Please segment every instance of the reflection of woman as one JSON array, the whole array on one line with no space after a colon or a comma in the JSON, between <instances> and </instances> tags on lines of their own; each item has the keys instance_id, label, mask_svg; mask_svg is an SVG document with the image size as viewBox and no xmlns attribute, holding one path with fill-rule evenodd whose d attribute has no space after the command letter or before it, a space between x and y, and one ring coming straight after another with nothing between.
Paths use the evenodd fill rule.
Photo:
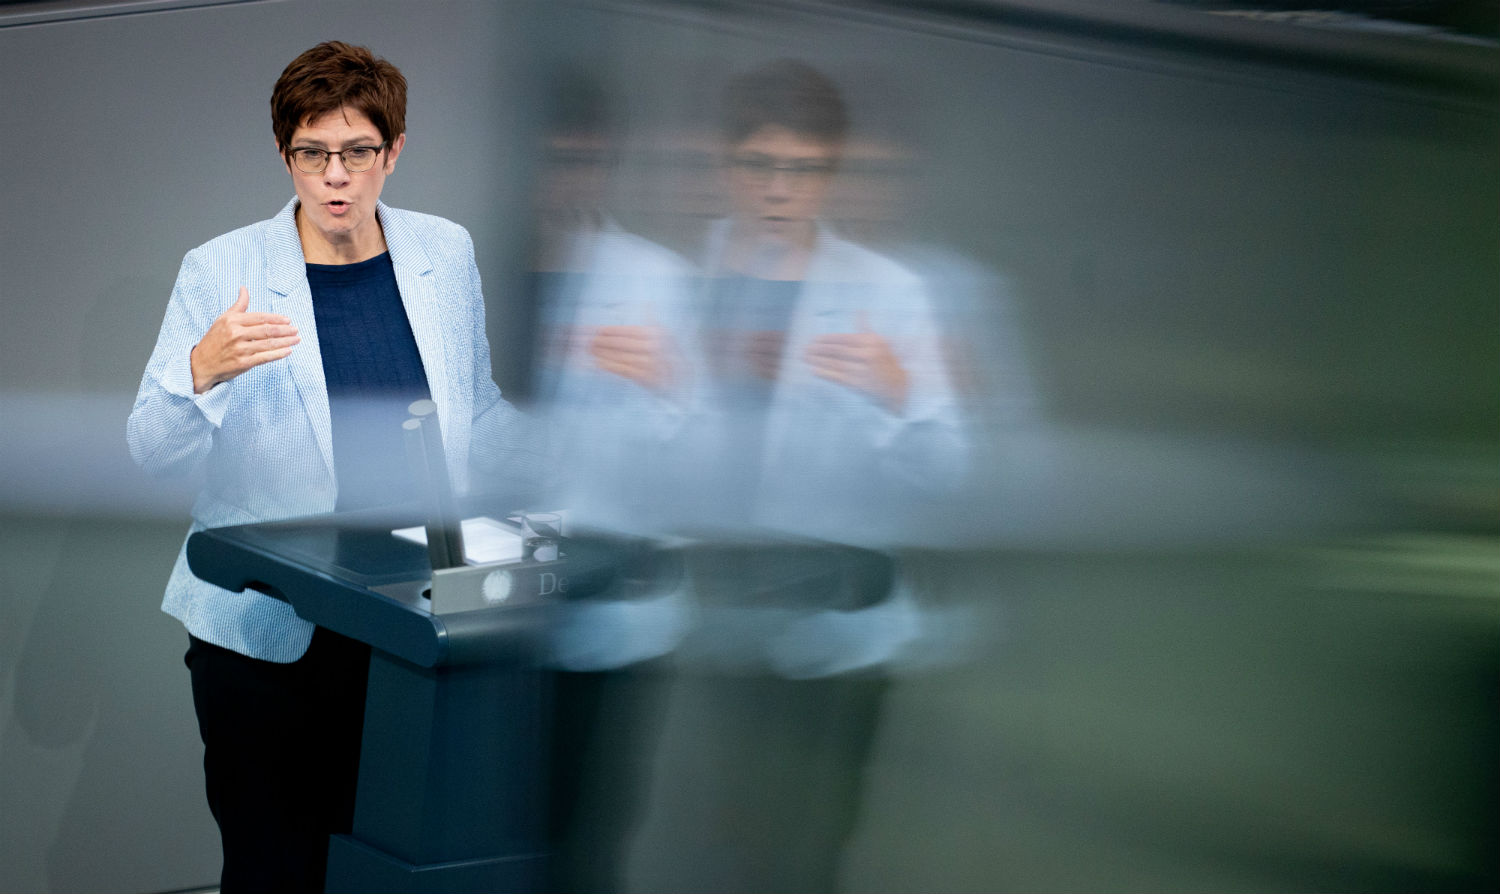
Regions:
<instances>
[{"instance_id":1,"label":"reflection of woman","mask_svg":"<svg viewBox=\"0 0 1500 894\"><path fill-rule=\"evenodd\" d=\"M437 405L455 485L465 486L470 455L495 461L516 417L491 380L479 280L469 237L461 227L440 218L389 208L378 198L404 147L405 80L397 69L364 49L330 41L301 54L281 75L272 94L273 130L296 196L273 218L229 233L193 250L185 257L127 427L132 456L152 474L205 473L205 484L193 509L193 529L363 507L402 498L400 423L410 399L430 396ZM329 834L350 829L369 649L297 618L287 604L255 592L231 593L194 578L180 553L162 608L183 622L191 637L187 659L205 752L206 793L224 842L223 890L322 890Z\"/></svg>"},{"instance_id":2,"label":"reflection of woman","mask_svg":"<svg viewBox=\"0 0 1500 894\"><path fill-rule=\"evenodd\" d=\"M899 498L955 482L964 456L956 410L937 352L936 330L921 281L897 263L841 238L819 219L840 160L848 120L836 88L813 68L784 60L737 79L728 91L725 121L727 175L733 214L710 232L704 262L711 286L704 319L709 355L716 358L716 391L731 423L724 447L741 476L727 486L743 492L758 524L843 540L899 539Z\"/></svg>"},{"instance_id":3,"label":"reflection of woman","mask_svg":"<svg viewBox=\"0 0 1500 894\"><path fill-rule=\"evenodd\" d=\"M558 78L536 181L534 295L539 304L542 342L538 405L546 420L569 526L643 531L660 522L671 475L662 447L682 429L687 410L678 389L682 364L674 359L667 323L683 314L690 281L685 263L664 248L623 229L604 209L617 143L610 102L597 79L576 70ZM672 637L662 634L681 623L670 599L625 600L634 595L621 588L615 600L573 603L556 641L551 740L550 828L555 856L550 890L604 893L621 889L628 841L643 800L664 697L658 666L645 661L669 649Z\"/></svg>"},{"instance_id":4,"label":"reflection of woman","mask_svg":"<svg viewBox=\"0 0 1500 894\"><path fill-rule=\"evenodd\" d=\"M707 279L698 313L714 423L695 432L690 452L710 521L865 543L900 535L886 522L901 491L891 486L895 479L925 485L953 476L962 451L920 280L894 262L838 237L819 218L839 163L847 124L842 98L826 77L798 62L777 62L732 81L725 99L726 174L733 214L710 231L703 264ZM836 676L839 671L876 665L891 652L853 628L872 615L861 611L828 611L791 622L765 646L771 665L794 680L761 676L683 677L673 693L694 748L662 772L692 796L672 808L689 818L673 851L691 855L662 867L653 887L753 891L827 891L835 889L841 851L857 819L862 778L886 684L877 674ZM743 571L705 562L693 578L702 602L753 617L773 617L758 600L780 594L745 595L761 570L753 559ZM798 638L824 615L837 616L836 636Z\"/></svg>"},{"instance_id":5,"label":"reflection of woman","mask_svg":"<svg viewBox=\"0 0 1500 894\"><path fill-rule=\"evenodd\" d=\"M538 398L550 424L552 450L564 490L559 499L575 524L643 531L660 524L674 476L661 450L682 429L687 415L685 363L669 334L681 327L691 283L688 265L670 251L626 230L606 211L604 201L618 146L605 93L595 80L573 72L556 91L557 110L547 131L535 196L537 248L533 281L540 310L542 342Z\"/></svg>"}]
</instances>

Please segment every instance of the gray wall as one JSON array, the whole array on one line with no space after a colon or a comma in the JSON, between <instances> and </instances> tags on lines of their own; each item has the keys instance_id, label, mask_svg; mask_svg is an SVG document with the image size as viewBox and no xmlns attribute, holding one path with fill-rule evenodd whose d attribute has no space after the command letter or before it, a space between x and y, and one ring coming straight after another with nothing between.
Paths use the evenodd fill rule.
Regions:
<instances>
[{"instance_id":1,"label":"gray wall","mask_svg":"<svg viewBox=\"0 0 1500 894\"><path fill-rule=\"evenodd\" d=\"M848 84L859 129L898 97L921 152L917 185L894 241L922 241L1011 277L1051 419L1100 490L1061 495L1047 552L998 548L954 557L934 571L936 600L977 606L1007 637L963 666L902 680L888 702L845 883L862 890L1494 888L1497 613L1493 593L1500 359L1500 124L1491 83L1477 93L1420 79L1023 27L801 12L620 4L557 12L526 4L311 2L286 0L0 27L0 307L0 890L159 891L212 883L218 867L216 833L205 808L180 626L155 610L186 521L186 492L140 482L123 451L123 424L181 254L216 234L274 213L290 194L267 128L267 95L282 64L329 36L370 45L403 69L412 85L408 148L384 198L465 223L479 247L501 387L522 379L514 351L529 102L538 62L570 57L599 66L629 99L638 127L693 122L727 69L784 54L811 58ZM670 887L682 802L668 770L691 746L680 711L670 715L630 876L640 887ZM1144 529L1151 551L1086 551L1067 537L1093 523L1108 537ZM626 221L671 243L674 223L638 197L619 208ZM1220 534L1185 557L1187 530ZM1252 502L1259 525L1246 541L1242 508Z\"/></svg>"}]
</instances>

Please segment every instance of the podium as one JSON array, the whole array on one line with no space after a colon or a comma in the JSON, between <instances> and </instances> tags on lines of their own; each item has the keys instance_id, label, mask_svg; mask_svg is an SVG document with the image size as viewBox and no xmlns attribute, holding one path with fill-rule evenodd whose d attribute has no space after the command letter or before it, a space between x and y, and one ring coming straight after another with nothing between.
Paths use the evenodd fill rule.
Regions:
<instances>
[{"instance_id":1,"label":"podium","mask_svg":"<svg viewBox=\"0 0 1500 894\"><path fill-rule=\"evenodd\" d=\"M392 528L422 521L416 510L404 520L385 510L211 529L193 534L186 547L189 565L196 576L230 590L253 589L289 602L301 618L372 646L353 832L331 838L326 883L329 892L383 891L432 892L540 890L548 880L547 772L550 678L540 659L559 588L582 594L608 588L621 553L615 544L569 540L565 559L548 563L525 561L497 567L474 566L432 571L425 547L393 537ZM431 609L430 589L444 589L476 607L438 615Z\"/></svg>"},{"instance_id":2,"label":"podium","mask_svg":"<svg viewBox=\"0 0 1500 894\"><path fill-rule=\"evenodd\" d=\"M422 523L426 516L415 506L406 515L384 509L211 529L192 534L187 545L188 564L196 576L231 591L253 589L288 602L302 619L372 646L352 832L330 838L326 891L495 892L543 890L552 878L549 799L553 673L547 665L553 635L571 603L597 597L617 601L683 575L696 576L695 593L708 598L686 643L703 631L712 647L714 632L753 636L756 625L742 628L746 609L797 613L828 609L852 611L874 604L890 590L895 569L891 558L869 550L805 540L679 539L671 543L595 533L565 538L561 559L433 569L428 548L393 536L392 529Z\"/></svg>"}]
</instances>

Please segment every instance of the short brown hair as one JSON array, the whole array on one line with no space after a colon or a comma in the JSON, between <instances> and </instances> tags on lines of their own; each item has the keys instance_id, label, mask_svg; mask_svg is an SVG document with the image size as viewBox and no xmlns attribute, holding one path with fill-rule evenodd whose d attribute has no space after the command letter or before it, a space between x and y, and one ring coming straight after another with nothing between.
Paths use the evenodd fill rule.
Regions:
<instances>
[{"instance_id":1,"label":"short brown hair","mask_svg":"<svg viewBox=\"0 0 1500 894\"><path fill-rule=\"evenodd\" d=\"M375 56L369 49L335 41L326 41L302 53L285 68L274 87L271 102L273 129L278 148L285 153L297 128L323 115L346 107L361 112L377 127L384 141L391 142L405 131L406 79L394 65Z\"/></svg>"},{"instance_id":2,"label":"short brown hair","mask_svg":"<svg viewBox=\"0 0 1500 894\"><path fill-rule=\"evenodd\" d=\"M730 144L742 142L764 126L781 126L800 136L839 147L843 142L848 130L848 118L845 105L836 86L819 71L800 61L781 59L734 78L728 86L725 97L724 134Z\"/></svg>"}]
</instances>

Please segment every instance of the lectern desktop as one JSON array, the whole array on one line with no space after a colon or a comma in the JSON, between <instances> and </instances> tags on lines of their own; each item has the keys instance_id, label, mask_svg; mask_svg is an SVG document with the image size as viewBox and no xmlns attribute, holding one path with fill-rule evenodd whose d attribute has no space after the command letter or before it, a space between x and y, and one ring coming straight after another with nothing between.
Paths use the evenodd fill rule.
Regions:
<instances>
[{"instance_id":1,"label":"lectern desktop","mask_svg":"<svg viewBox=\"0 0 1500 894\"><path fill-rule=\"evenodd\" d=\"M578 595L607 588L628 549L600 541L570 540L563 560L432 571L426 548L391 536L392 528L421 521L416 509L406 521L385 510L213 529L193 534L187 546L188 564L198 577L230 590L256 589L289 602L301 618L372 646L353 831L331 841L327 880L329 892L382 891L430 892L539 890L546 885L548 677L539 659L554 605L544 594L560 584ZM474 609L439 615L431 609L430 589L444 590L438 599L468 600Z\"/></svg>"}]
</instances>

